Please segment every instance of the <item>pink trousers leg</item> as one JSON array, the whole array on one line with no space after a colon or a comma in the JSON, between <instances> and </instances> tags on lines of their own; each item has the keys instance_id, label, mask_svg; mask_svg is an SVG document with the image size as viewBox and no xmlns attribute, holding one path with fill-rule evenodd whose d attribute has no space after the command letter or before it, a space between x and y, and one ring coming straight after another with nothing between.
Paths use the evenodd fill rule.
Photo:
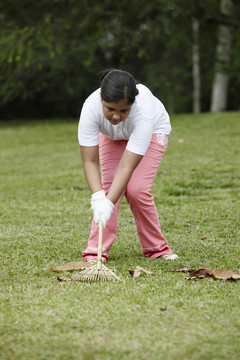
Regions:
<instances>
[{"instance_id":1,"label":"pink trousers leg","mask_svg":"<svg viewBox=\"0 0 240 360\"><path fill-rule=\"evenodd\" d=\"M151 190L153 181L156 175L167 147L168 141L168 136L161 134L153 134L150 145L145 155L138 166L135 170L127 186L125 194L126 198L129 203L136 222L137 230L142 246L143 255L152 258L156 258L164 254L173 252L168 245L168 244L162 233L156 208Z\"/></svg>"},{"instance_id":2,"label":"pink trousers leg","mask_svg":"<svg viewBox=\"0 0 240 360\"><path fill-rule=\"evenodd\" d=\"M122 140L118 141L113 141L103 134L99 134L99 152L101 168L102 178L102 182L103 188L106 194L108 193L114 177L117 171L118 165L126 147L127 141ZM117 233L117 217L119 210L122 198L124 196L124 192L115 205L113 212L110 219L103 230L103 246L102 259L103 261L107 260L109 252L115 240ZM96 259L97 255L98 235L98 227L92 219L91 232L88 241L88 246L86 250L82 253L84 259L87 260Z\"/></svg>"},{"instance_id":3,"label":"pink trousers leg","mask_svg":"<svg viewBox=\"0 0 240 360\"><path fill-rule=\"evenodd\" d=\"M138 166L133 173L131 178L123 194L115 205L113 213L103 232L103 260L108 259L108 254L113 244L117 234L117 217L121 201L124 194L129 203L136 221L137 231L142 245L143 255L151 258L155 258L166 253L170 253L171 251L164 236L162 235L159 221L151 190L152 184L160 165L163 156L167 147L168 136L160 134L153 134L151 143L145 155ZM117 170L119 162L126 147L127 141L113 141L104 135L100 134L99 150L102 174L102 185L107 194ZM98 228L93 220L87 249L83 253L83 257L87 260L96 259L97 254L98 232Z\"/></svg>"}]
</instances>

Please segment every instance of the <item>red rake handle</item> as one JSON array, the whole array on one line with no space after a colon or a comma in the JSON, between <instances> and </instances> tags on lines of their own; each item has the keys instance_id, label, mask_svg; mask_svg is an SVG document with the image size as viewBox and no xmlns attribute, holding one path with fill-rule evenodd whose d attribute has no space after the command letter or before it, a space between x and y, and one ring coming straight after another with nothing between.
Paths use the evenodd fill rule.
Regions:
<instances>
[{"instance_id":1,"label":"red rake handle","mask_svg":"<svg viewBox=\"0 0 240 360\"><path fill-rule=\"evenodd\" d=\"M102 221L100 218L99 223L99 230L98 247L97 264L97 269L100 270L101 270L102 266L102 244L103 232L103 228Z\"/></svg>"}]
</instances>

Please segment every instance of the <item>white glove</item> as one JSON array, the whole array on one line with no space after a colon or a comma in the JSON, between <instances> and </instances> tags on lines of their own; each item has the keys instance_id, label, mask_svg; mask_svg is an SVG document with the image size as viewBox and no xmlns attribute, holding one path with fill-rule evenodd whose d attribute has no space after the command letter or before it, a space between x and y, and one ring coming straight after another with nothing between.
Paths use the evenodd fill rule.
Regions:
<instances>
[{"instance_id":1,"label":"white glove","mask_svg":"<svg viewBox=\"0 0 240 360\"><path fill-rule=\"evenodd\" d=\"M105 194L104 190L100 190L100 191L93 193L91 197L91 209L94 213L95 210L105 198Z\"/></svg>"},{"instance_id":2,"label":"white glove","mask_svg":"<svg viewBox=\"0 0 240 360\"><path fill-rule=\"evenodd\" d=\"M114 208L114 204L107 198L105 198L97 207L94 211L94 220L96 224L98 224L100 219L102 220L103 228L105 228L107 222L110 218Z\"/></svg>"}]
</instances>

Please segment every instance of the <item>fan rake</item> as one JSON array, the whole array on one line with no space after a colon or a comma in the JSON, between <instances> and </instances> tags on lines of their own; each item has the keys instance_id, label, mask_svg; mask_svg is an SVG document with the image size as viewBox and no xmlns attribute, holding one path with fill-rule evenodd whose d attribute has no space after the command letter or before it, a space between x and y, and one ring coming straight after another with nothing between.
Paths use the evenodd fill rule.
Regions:
<instances>
[{"instance_id":1,"label":"fan rake","mask_svg":"<svg viewBox=\"0 0 240 360\"><path fill-rule=\"evenodd\" d=\"M84 270L80 273L73 276L72 280L76 281L87 282L91 282L104 281L104 282L112 280L117 281L122 281L121 278L116 275L114 271L106 267L102 262L102 244L103 230L102 221L100 218L99 225L99 230L98 247L97 264L89 268Z\"/></svg>"}]
</instances>

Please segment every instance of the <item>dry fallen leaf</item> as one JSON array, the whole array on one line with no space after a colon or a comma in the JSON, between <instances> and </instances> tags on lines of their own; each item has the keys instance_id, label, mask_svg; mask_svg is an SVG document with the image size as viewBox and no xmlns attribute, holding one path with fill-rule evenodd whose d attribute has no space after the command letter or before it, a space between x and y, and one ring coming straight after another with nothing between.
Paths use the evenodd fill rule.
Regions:
<instances>
[{"instance_id":1,"label":"dry fallen leaf","mask_svg":"<svg viewBox=\"0 0 240 360\"><path fill-rule=\"evenodd\" d=\"M62 266L51 269L48 271L70 271L86 269L87 268L93 266L93 264L86 262L71 262Z\"/></svg>"},{"instance_id":2,"label":"dry fallen leaf","mask_svg":"<svg viewBox=\"0 0 240 360\"><path fill-rule=\"evenodd\" d=\"M71 281L71 279L66 277L59 277L58 275L57 279L58 281L63 282Z\"/></svg>"},{"instance_id":3,"label":"dry fallen leaf","mask_svg":"<svg viewBox=\"0 0 240 360\"><path fill-rule=\"evenodd\" d=\"M160 311L166 311L167 309L167 307L162 307L164 308L160 308Z\"/></svg>"},{"instance_id":4,"label":"dry fallen leaf","mask_svg":"<svg viewBox=\"0 0 240 360\"><path fill-rule=\"evenodd\" d=\"M215 270L211 270L210 273L212 276L218 279L225 280L231 279L232 280L236 280L240 279L240 274L236 272L230 271L232 270L218 269L213 269Z\"/></svg>"},{"instance_id":5,"label":"dry fallen leaf","mask_svg":"<svg viewBox=\"0 0 240 360\"><path fill-rule=\"evenodd\" d=\"M191 269L187 267L183 267L176 270L174 271L177 272L188 272L190 273L188 277L186 279L190 280L188 279L206 278L213 278L223 280L236 280L240 279L240 273L234 272L230 270L222 269L218 269L210 270L202 268L197 270Z\"/></svg>"},{"instance_id":6,"label":"dry fallen leaf","mask_svg":"<svg viewBox=\"0 0 240 360\"><path fill-rule=\"evenodd\" d=\"M185 279L192 279L201 278L208 277L207 274L208 274L208 270L206 269L198 269L200 270L195 270L191 272L190 273L188 277Z\"/></svg>"},{"instance_id":7,"label":"dry fallen leaf","mask_svg":"<svg viewBox=\"0 0 240 360\"><path fill-rule=\"evenodd\" d=\"M136 310L140 310L141 309L141 305L137 304L133 306L133 309Z\"/></svg>"},{"instance_id":8,"label":"dry fallen leaf","mask_svg":"<svg viewBox=\"0 0 240 360\"><path fill-rule=\"evenodd\" d=\"M140 271L133 270L129 270L130 275L134 278L136 278L140 276L141 275Z\"/></svg>"},{"instance_id":9,"label":"dry fallen leaf","mask_svg":"<svg viewBox=\"0 0 240 360\"><path fill-rule=\"evenodd\" d=\"M200 269L190 273L187 279L206 278L213 278L223 280L236 280L240 279L240 274L236 272L230 271L232 270L220 269L209 270L207 269Z\"/></svg>"},{"instance_id":10,"label":"dry fallen leaf","mask_svg":"<svg viewBox=\"0 0 240 360\"><path fill-rule=\"evenodd\" d=\"M138 266L134 269L136 270L129 270L129 273L133 276L131 277L136 278L140 276L142 272L143 273L150 275L154 275L154 273L144 268Z\"/></svg>"}]
</instances>

